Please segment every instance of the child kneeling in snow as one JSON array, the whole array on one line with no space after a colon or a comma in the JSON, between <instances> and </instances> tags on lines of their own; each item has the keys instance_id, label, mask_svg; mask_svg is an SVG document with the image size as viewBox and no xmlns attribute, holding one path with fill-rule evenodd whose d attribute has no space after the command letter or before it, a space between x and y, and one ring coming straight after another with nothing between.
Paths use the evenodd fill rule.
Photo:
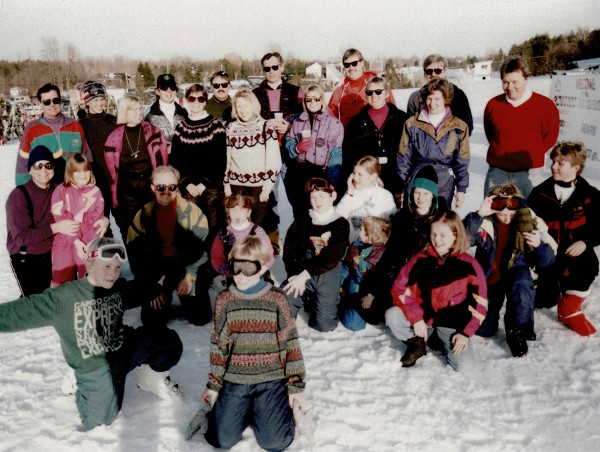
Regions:
<instances>
[{"instance_id":1,"label":"child kneeling in snow","mask_svg":"<svg viewBox=\"0 0 600 452\"><path fill-rule=\"evenodd\" d=\"M428 342L430 348L441 351L446 357L448 363L456 370L470 366L473 359L472 347L468 346L469 338L476 332L487 313L487 289L485 276L481 267L474 257L468 254L469 242L463 223L455 211L447 211L436 215L432 220L430 228L430 241L424 250L410 259L400 272L392 289L392 296L395 306L386 311L386 323L396 338L405 342L407 348L402 358L402 367L412 367L419 358L426 354L425 342L428 338L430 327L435 329Z\"/></svg>"},{"instance_id":2,"label":"child kneeling in snow","mask_svg":"<svg viewBox=\"0 0 600 452\"><path fill-rule=\"evenodd\" d=\"M261 278L267 270L266 264L272 256L271 251L259 238L248 236L237 242L229 255L229 268L235 283L217 297L211 339L210 361L211 365L207 386L201 397L203 403L214 406L208 417L208 429L204 438L216 448L230 448L239 442L246 427L252 424L258 444L266 450L282 450L288 447L294 439L295 428L292 410L295 401L303 409L304 403L305 371L295 323L285 294Z\"/></svg>"}]
</instances>

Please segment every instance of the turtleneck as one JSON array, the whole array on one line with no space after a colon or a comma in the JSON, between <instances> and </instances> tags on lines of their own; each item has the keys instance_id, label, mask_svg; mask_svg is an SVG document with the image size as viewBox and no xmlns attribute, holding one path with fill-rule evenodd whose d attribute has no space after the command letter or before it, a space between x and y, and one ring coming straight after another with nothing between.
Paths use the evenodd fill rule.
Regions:
<instances>
[{"instance_id":1,"label":"turtleneck","mask_svg":"<svg viewBox=\"0 0 600 452\"><path fill-rule=\"evenodd\" d=\"M330 223L339 217L340 215L336 213L336 210L334 206L331 206L327 211L323 212L317 212L313 209L309 209L309 214L311 218L314 225L325 225Z\"/></svg>"},{"instance_id":2,"label":"turtleneck","mask_svg":"<svg viewBox=\"0 0 600 452\"><path fill-rule=\"evenodd\" d=\"M172 127L174 127L174 118L176 109L175 104L174 102L168 103L164 102L159 99L159 107L160 109L171 124Z\"/></svg>"},{"instance_id":3,"label":"turtleneck","mask_svg":"<svg viewBox=\"0 0 600 452\"><path fill-rule=\"evenodd\" d=\"M389 107L386 102L384 106L378 109L370 108L368 111L369 116L376 126L378 130L381 130L389 113Z\"/></svg>"},{"instance_id":4,"label":"turtleneck","mask_svg":"<svg viewBox=\"0 0 600 452\"><path fill-rule=\"evenodd\" d=\"M199 121L206 118L209 114L204 109L203 111L197 114L193 115L192 113L188 113L188 117L190 121Z\"/></svg>"},{"instance_id":5,"label":"turtleneck","mask_svg":"<svg viewBox=\"0 0 600 452\"><path fill-rule=\"evenodd\" d=\"M528 88L526 88L526 90L522 97L520 99L514 100L510 99L507 95L506 98L507 102L513 106L513 107L517 107L523 104L529 100L532 96L532 91Z\"/></svg>"},{"instance_id":6,"label":"turtleneck","mask_svg":"<svg viewBox=\"0 0 600 452\"><path fill-rule=\"evenodd\" d=\"M59 133L60 129L64 124L63 119L64 121L64 117L61 112L56 118L51 119L43 115L43 120L52 128L55 133Z\"/></svg>"}]
</instances>

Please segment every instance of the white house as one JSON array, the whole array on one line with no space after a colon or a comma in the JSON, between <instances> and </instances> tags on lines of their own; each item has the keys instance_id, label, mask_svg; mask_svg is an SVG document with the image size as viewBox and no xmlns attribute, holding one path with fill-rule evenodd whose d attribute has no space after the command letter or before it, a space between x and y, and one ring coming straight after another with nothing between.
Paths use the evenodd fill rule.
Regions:
<instances>
[{"instance_id":1,"label":"white house","mask_svg":"<svg viewBox=\"0 0 600 452\"><path fill-rule=\"evenodd\" d=\"M306 76L312 77L320 79L323 75L323 68L321 64L317 63L313 63L313 64L307 67L305 71Z\"/></svg>"},{"instance_id":2,"label":"white house","mask_svg":"<svg viewBox=\"0 0 600 452\"><path fill-rule=\"evenodd\" d=\"M474 78L481 78L483 81L491 76L492 66L492 60L483 61L475 62L473 66L473 74Z\"/></svg>"}]
</instances>

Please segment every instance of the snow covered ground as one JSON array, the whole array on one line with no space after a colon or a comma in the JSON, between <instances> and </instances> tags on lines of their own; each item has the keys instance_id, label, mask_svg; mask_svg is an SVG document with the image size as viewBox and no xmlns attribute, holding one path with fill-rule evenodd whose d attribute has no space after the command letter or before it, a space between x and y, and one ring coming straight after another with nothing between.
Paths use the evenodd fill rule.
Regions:
<instances>
[{"instance_id":1,"label":"snow covered ground","mask_svg":"<svg viewBox=\"0 0 600 452\"><path fill-rule=\"evenodd\" d=\"M351 333L340 326L332 333L319 333L308 328L304 317L299 317L298 324L307 372L307 394L315 427L313 435L300 435L289 449L297 451L395 451L406 450L435 451L579 451L598 450L600 431L597 424L600 404L600 338L583 339L559 325L555 309L535 311L537 342L529 342L530 352L524 359L513 359L506 344L503 328L493 339L473 338L470 343L480 364L479 372L469 377L453 372L437 354L431 352L410 369L402 369L397 343L383 327L369 326L359 333ZM177 319L169 325L180 334L185 348L181 361L171 372L187 393L184 403L174 406L158 400L155 396L137 389L134 378L128 379L123 410L112 426L98 428L86 433L78 432L79 420L73 397L62 396L59 388L67 367L63 360L56 334L49 328L2 335L0 359L0 451L42 450L49 451L87 450L92 451L185 451L212 450L200 435L187 443L183 437L183 428L198 408L198 399L207 380L210 326L196 327ZM482 127L483 110L487 100L501 91L500 80L463 81L459 83L469 97L476 125L471 139L471 184L461 215L477 209L482 199L487 144ZM0 147L0 202L4 203L13 185L17 145ZM0 245L0 303L19 296L5 247ZM595 283L584 309L591 321L600 327L600 283ZM243 439L233 450L237 452L258 450L252 431L247 429ZM546 79L531 79L532 89L547 95L551 83ZM403 108L412 89L394 92L398 106ZM130 324L139 325L139 310L134 310L125 317ZM287 209L282 210L285 225L291 215ZM4 244L6 231L2 227L0 241Z\"/></svg>"}]
</instances>

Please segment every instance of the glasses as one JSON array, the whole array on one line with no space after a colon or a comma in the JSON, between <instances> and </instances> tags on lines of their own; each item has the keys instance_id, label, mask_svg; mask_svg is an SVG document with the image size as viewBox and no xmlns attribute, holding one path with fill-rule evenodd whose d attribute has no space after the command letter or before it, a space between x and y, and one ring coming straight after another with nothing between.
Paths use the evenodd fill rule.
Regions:
<instances>
[{"instance_id":1,"label":"glasses","mask_svg":"<svg viewBox=\"0 0 600 452\"><path fill-rule=\"evenodd\" d=\"M270 72L271 70L276 71L278 70L280 66L278 65L275 65L271 66L264 66L263 69L264 72Z\"/></svg>"},{"instance_id":2,"label":"glasses","mask_svg":"<svg viewBox=\"0 0 600 452\"><path fill-rule=\"evenodd\" d=\"M521 205L521 201L522 201L520 197L504 197L501 196L493 198L491 206L491 210L501 211L507 208L510 210L517 210Z\"/></svg>"},{"instance_id":3,"label":"glasses","mask_svg":"<svg viewBox=\"0 0 600 452\"><path fill-rule=\"evenodd\" d=\"M159 90L164 91L169 91L176 92L177 90L177 88L175 87L167 86L165 87L159 87Z\"/></svg>"},{"instance_id":4,"label":"glasses","mask_svg":"<svg viewBox=\"0 0 600 452\"><path fill-rule=\"evenodd\" d=\"M262 265L260 261L243 259L230 259L228 262L230 272L234 275L238 275L241 273L248 277L253 276L260 272Z\"/></svg>"},{"instance_id":5,"label":"glasses","mask_svg":"<svg viewBox=\"0 0 600 452\"><path fill-rule=\"evenodd\" d=\"M357 67L358 63L362 61L363 60L359 60L361 59L350 62L343 62L343 64L344 68L348 69L349 68L352 66L353 67Z\"/></svg>"},{"instance_id":6,"label":"glasses","mask_svg":"<svg viewBox=\"0 0 600 452\"><path fill-rule=\"evenodd\" d=\"M320 102L322 101L322 97L306 97L304 98L306 103L315 102Z\"/></svg>"},{"instance_id":7,"label":"glasses","mask_svg":"<svg viewBox=\"0 0 600 452\"><path fill-rule=\"evenodd\" d=\"M436 69L425 69L425 71L424 71L426 75L431 75L434 73L437 75L443 74L442 73L444 69L438 68L434 68Z\"/></svg>"},{"instance_id":8,"label":"glasses","mask_svg":"<svg viewBox=\"0 0 600 452\"><path fill-rule=\"evenodd\" d=\"M110 261L115 258L122 262L127 261L127 256L125 248L122 244L111 244L102 246L95 250L90 252L87 259L92 259L97 258L104 261Z\"/></svg>"},{"instance_id":9,"label":"glasses","mask_svg":"<svg viewBox=\"0 0 600 452\"><path fill-rule=\"evenodd\" d=\"M48 170L52 170L55 168L55 164L51 162L37 162L30 166L34 169L39 171L40 170L43 168L47 169Z\"/></svg>"},{"instance_id":10,"label":"glasses","mask_svg":"<svg viewBox=\"0 0 600 452\"><path fill-rule=\"evenodd\" d=\"M224 201L225 208L231 209L239 205L241 208L252 209L253 205L253 202L251 198L247 196L238 194L227 197Z\"/></svg>"},{"instance_id":11,"label":"glasses","mask_svg":"<svg viewBox=\"0 0 600 452\"><path fill-rule=\"evenodd\" d=\"M197 102L201 103L205 103L207 100L208 99L204 96L189 96L186 98L189 103Z\"/></svg>"},{"instance_id":12,"label":"glasses","mask_svg":"<svg viewBox=\"0 0 600 452\"><path fill-rule=\"evenodd\" d=\"M222 83L212 83L212 87L215 89L223 88L227 88L229 86L229 82L226 82Z\"/></svg>"},{"instance_id":13,"label":"glasses","mask_svg":"<svg viewBox=\"0 0 600 452\"><path fill-rule=\"evenodd\" d=\"M372 94L380 95L386 90L382 89L377 89L375 90L366 90L365 92L367 97L374 95Z\"/></svg>"},{"instance_id":14,"label":"glasses","mask_svg":"<svg viewBox=\"0 0 600 452\"><path fill-rule=\"evenodd\" d=\"M331 193L335 190L333 186L330 182L326 180L321 178L313 177L306 182L305 186L305 190L307 193L315 190L319 190L326 191Z\"/></svg>"},{"instance_id":15,"label":"glasses","mask_svg":"<svg viewBox=\"0 0 600 452\"><path fill-rule=\"evenodd\" d=\"M57 97L50 99L48 99L41 101L43 105L48 106L52 104L57 105L61 103L61 99Z\"/></svg>"},{"instance_id":16,"label":"glasses","mask_svg":"<svg viewBox=\"0 0 600 452\"><path fill-rule=\"evenodd\" d=\"M177 191L179 185L175 184L168 184L170 185L161 184L155 185L153 184L157 192L162 193L168 189L169 192L173 192Z\"/></svg>"}]
</instances>

